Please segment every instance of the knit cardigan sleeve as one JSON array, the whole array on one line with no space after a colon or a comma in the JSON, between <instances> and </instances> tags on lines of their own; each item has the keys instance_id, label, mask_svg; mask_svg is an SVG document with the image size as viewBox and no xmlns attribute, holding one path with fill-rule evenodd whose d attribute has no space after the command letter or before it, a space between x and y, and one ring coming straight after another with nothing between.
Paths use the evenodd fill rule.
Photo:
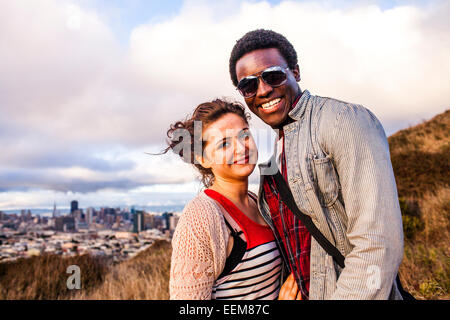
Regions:
<instances>
[{"instance_id":1,"label":"knit cardigan sleeve","mask_svg":"<svg viewBox=\"0 0 450 320\"><path fill-rule=\"evenodd\" d=\"M202 192L201 194L189 202L184 209L176 228L172 241L172 252L169 287L170 289L170 299L177 300L207 300L211 299L212 286L222 271L224 267L226 259L226 250L228 239L228 234L226 226L218 204L212 199Z\"/></svg>"}]
</instances>

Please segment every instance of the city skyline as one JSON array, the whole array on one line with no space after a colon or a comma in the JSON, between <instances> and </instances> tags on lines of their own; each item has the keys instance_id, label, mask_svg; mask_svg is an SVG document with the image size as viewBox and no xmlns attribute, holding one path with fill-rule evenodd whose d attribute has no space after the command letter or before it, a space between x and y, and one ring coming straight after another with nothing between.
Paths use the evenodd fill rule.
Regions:
<instances>
[{"instance_id":1,"label":"city skyline","mask_svg":"<svg viewBox=\"0 0 450 320\"><path fill-rule=\"evenodd\" d=\"M450 107L450 25L448 21L450 5L449 1L375 1L288 1L228 0L219 3L205 0L153 1L60 0L32 1L17 0L0 2L0 58L2 91L0 98L0 118L0 210L17 210L31 208L52 208L53 203L68 203L74 198L87 207L116 206L182 206L202 189L195 170L172 154L151 156L165 148L166 132L170 124L185 117L201 102L218 97L227 97L244 102L231 83L228 72L228 59L233 43L246 32L258 28L268 28L284 34L294 45L298 53L301 77L300 86L314 94L362 104L379 118L388 135L441 113ZM253 115L251 122L252 132L258 137L259 163L270 156L274 133ZM250 178L250 190L257 190L259 173L257 168Z\"/></svg>"},{"instance_id":2,"label":"city skyline","mask_svg":"<svg viewBox=\"0 0 450 320\"><path fill-rule=\"evenodd\" d=\"M157 214L143 210L112 208L102 208L98 210L91 207L84 209L79 207L77 201L73 200L70 204L70 212L62 215L54 204L52 216L32 215L31 210L21 210L20 214L6 214L0 210L0 262L13 261L22 258L47 254L56 254L66 256L88 253L95 256L103 256L116 262L127 259L144 250L156 240L161 239L169 240L175 230L180 214L176 212L165 212L161 214Z\"/></svg>"},{"instance_id":3,"label":"city skyline","mask_svg":"<svg viewBox=\"0 0 450 320\"><path fill-rule=\"evenodd\" d=\"M156 214L161 214L165 212L181 212L185 204L179 204L177 205L167 205L141 206L137 205L125 206L110 206L106 205L98 206L92 206L80 207L81 210L85 210L90 209L99 210L107 208L111 208L123 210L129 210L133 209L138 210L144 210L144 211ZM43 208L31 208L4 209L0 211L7 214L19 214L22 212L30 211L34 215L45 216L50 217L55 212L55 208L59 215L66 215L71 213L71 209L70 204L67 206L59 206L54 202L54 207L50 208L49 207Z\"/></svg>"}]
</instances>

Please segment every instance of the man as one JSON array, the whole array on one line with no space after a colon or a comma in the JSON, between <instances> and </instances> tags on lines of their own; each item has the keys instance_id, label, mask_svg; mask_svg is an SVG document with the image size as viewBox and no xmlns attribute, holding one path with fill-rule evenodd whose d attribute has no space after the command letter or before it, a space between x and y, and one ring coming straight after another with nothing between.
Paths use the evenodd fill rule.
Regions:
<instances>
[{"instance_id":1,"label":"man","mask_svg":"<svg viewBox=\"0 0 450 320\"><path fill-rule=\"evenodd\" d=\"M250 110L279 134L275 154L269 163L259 165L262 173L258 205L263 216L275 234L287 265L298 285L302 299L402 299L395 280L403 254L403 240L402 221L386 135L379 121L370 111L359 105L313 95L307 90L302 91L299 85L300 75L296 52L291 43L283 36L273 31L262 29L249 32L236 42L231 54L229 67L232 81L243 96ZM278 169L286 180L299 210L310 217L317 228L345 257L345 267L341 268L316 241L295 214L283 203L272 176Z\"/></svg>"}]
</instances>

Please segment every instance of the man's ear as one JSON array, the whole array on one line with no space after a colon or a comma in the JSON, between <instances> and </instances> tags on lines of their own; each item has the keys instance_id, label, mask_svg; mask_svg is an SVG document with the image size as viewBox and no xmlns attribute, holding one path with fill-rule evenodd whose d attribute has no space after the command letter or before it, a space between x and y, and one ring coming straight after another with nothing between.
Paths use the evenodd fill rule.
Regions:
<instances>
[{"instance_id":1,"label":"man's ear","mask_svg":"<svg viewBox=\"0 0 450 320\"><path fill-rule=\"evenodd\" d=\"M299 68L299 65L297 64L292 71L293 74L296 81L297 82L299 82L301 80Z\"/></svg>"}]
</instances>

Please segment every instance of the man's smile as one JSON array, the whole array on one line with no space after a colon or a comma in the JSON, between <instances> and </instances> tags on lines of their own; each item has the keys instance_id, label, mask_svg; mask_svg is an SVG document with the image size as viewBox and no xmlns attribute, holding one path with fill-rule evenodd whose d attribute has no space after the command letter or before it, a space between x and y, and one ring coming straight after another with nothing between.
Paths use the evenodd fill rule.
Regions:
<instances>
[{"instance_id":1,"label":"man's smile","mask_svg":"<svg viewBox=\"0 0 450 320\"><path fill-rule=\"evenodd\" d=\"M276 98L260 105L261 111L265 113L271 113L277 111L281 106L282 98Z\"/></svg>"}]
</instances>

